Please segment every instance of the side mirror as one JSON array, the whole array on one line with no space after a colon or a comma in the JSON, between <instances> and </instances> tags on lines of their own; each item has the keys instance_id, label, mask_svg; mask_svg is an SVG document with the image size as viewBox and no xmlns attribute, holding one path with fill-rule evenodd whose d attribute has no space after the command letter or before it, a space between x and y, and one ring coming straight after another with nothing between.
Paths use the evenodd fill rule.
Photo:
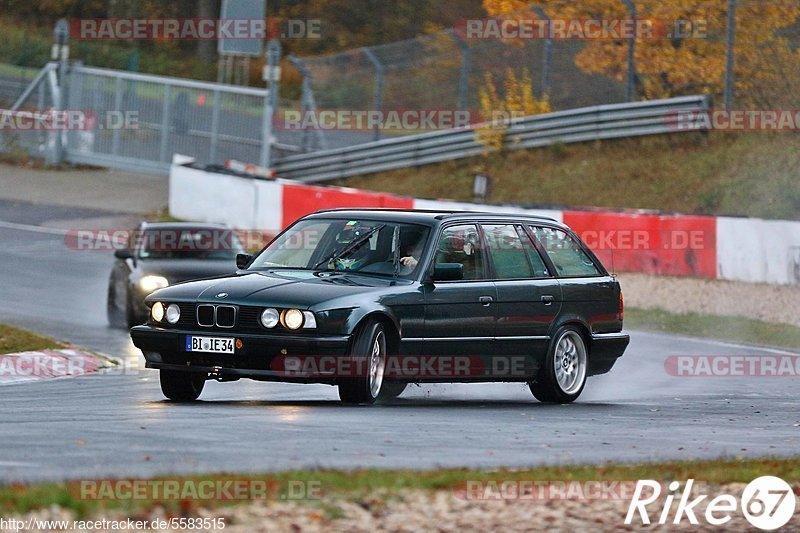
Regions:
<instances>
[{"instance_id":1,"label":"side mirror","mask_svg":"<svg viewBox=\"0 0 800 533\"><path fill-rule=\"evenodd\" d=\"M459 263L436 263L433 270L432 281L455 281L463 279L463 265Z\"/></svg>"},{"instance_id":2,"label":"side mirror","mask_svg":"<svg viewBox=\"0 0 800 533\"><path fill-rule=\"evenodd\" d=\"M236 255L236 265L238 269L245 269L249 265L253 258L253 256L249 254L245 253L240 253Z\"/></svg>"},{"instance_id":3,"label":"side mirror","mask_svg":"<svg viewBox=\"0 0 800 533\"><path fill-rule=\"evenodd\" d=\"M131 259L135 258L133 252L127 249L117 249L119 250L115 250L114 254L115 258L123 260Z\"/></svg>"}]
</instances>

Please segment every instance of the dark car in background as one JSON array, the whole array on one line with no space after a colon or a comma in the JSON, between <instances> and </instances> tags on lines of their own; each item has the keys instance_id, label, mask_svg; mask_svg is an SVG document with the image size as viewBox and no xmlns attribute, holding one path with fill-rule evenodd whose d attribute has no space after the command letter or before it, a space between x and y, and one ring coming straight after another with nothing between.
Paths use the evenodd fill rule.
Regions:
<instances>
[{"instance_id":1,"label":"dark car in background","mask_svg":"<svg viewBox=\"0 0 800 533\"><path fill-rule=\"evenodd\" d=\"M109 279L107 297L107 313L109 324L113 327L128 328L147 321L148 309L144 304L144 298L154 290L185 281L233 273L236 269L234 262L236 255L244 251L240 239L229 226L215 224L167 222L163 223L143 222L130 233L125 247L115 251L115 260Z\"/></svg>"},{"instance_id":2,"label":"dark car in background","mask_svg":"<svg viewBox=\"0 0 800 533\"><path fill-rule=\"evenodd\" d=\"M143 351L148 368L160 369L162 391L170 399L188 401L198 398L206 380L233 381L243 378L268 381L313 382L337 385L342 402L364 404L399 395L408 382L527 382L534 396L544 402L567 403L579 398L588 376L608 372L630 342L623 330L623 304L619 283L569 228L554 220L541 217L486 213L363 209L322 211L299 219L255 256L239 255L236 274L159 289L144 299L150 315L146 324L131 328L133 343Z\"/></svg>"}]
</instances>

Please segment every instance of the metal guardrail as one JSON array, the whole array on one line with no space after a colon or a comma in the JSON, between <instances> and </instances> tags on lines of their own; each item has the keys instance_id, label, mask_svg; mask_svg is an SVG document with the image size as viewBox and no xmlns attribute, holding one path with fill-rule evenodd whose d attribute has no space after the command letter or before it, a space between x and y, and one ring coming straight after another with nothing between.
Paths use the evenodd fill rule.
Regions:
<instances>
[{"instance_id":1,"label":"metal guardrail","mask_svg":"<svg viewBox=\"0 0 800 533\"><path fill-rule=\"evenodd\" d=\"M678 113L707 111L710 107L710 96L699 95L630 103L593 106L510 120L504 133L503 148L511 150L544 146L556 143L568 143L698 130L677 128ZM486 152L487 147L475 140L476 130L484 125L478 125L470 128L448 130L365 143L360 145L285 157L276 161L274 166L278 176L306 182L319 182L352 176L475 156Z\"/></svg>"}]
</instances>

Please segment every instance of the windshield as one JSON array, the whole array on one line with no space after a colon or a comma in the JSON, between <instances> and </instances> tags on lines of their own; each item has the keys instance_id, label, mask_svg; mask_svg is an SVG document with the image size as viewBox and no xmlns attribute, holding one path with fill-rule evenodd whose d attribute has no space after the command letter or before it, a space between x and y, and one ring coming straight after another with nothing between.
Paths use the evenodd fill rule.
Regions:
<instances>
[{"instance_id":1,"label":"windshield","mask_svg":"<svg viewBox=\"0 0 800 533\"><path fill-rule=\"evenodd\" d=\"M343 271L403 277L411 277L415 275L423 251L428 240L429 228L421 225L365 220L327 219L310 219L300 221L278 237L253 261L250 269L286 268Z\"/></svg>"},{"instance_id":2,"label":"windshield","mask_svg":"<svg viewBox=\"0 0 800 533\"><path fill-rule=\"evenodd\" d=\"M243 247L240 240L233 230L224 228L150 228L132 235L131 247L138 250L138 256L143 259L195 259L232 260L239 253L243 252Z\"/></svg>"}]
</instances>

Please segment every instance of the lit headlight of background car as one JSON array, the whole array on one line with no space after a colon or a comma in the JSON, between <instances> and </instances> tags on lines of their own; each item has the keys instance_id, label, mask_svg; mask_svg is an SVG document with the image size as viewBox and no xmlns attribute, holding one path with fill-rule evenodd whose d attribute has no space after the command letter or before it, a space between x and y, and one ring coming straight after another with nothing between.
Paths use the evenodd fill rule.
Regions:
<instances>
[{"instance_id":1,"label":"lit headlight of background car","mask_svg":"<svg viewBox=\"0 0 800 533\"><path fill-rule=\"evenodd\" d=\"M168 280L164 276L150 275L146 275L139 279L138 284L139 287L143 293L149 294L158 289L168 286L169 284Z\"/></svg>"}]
</instances>

